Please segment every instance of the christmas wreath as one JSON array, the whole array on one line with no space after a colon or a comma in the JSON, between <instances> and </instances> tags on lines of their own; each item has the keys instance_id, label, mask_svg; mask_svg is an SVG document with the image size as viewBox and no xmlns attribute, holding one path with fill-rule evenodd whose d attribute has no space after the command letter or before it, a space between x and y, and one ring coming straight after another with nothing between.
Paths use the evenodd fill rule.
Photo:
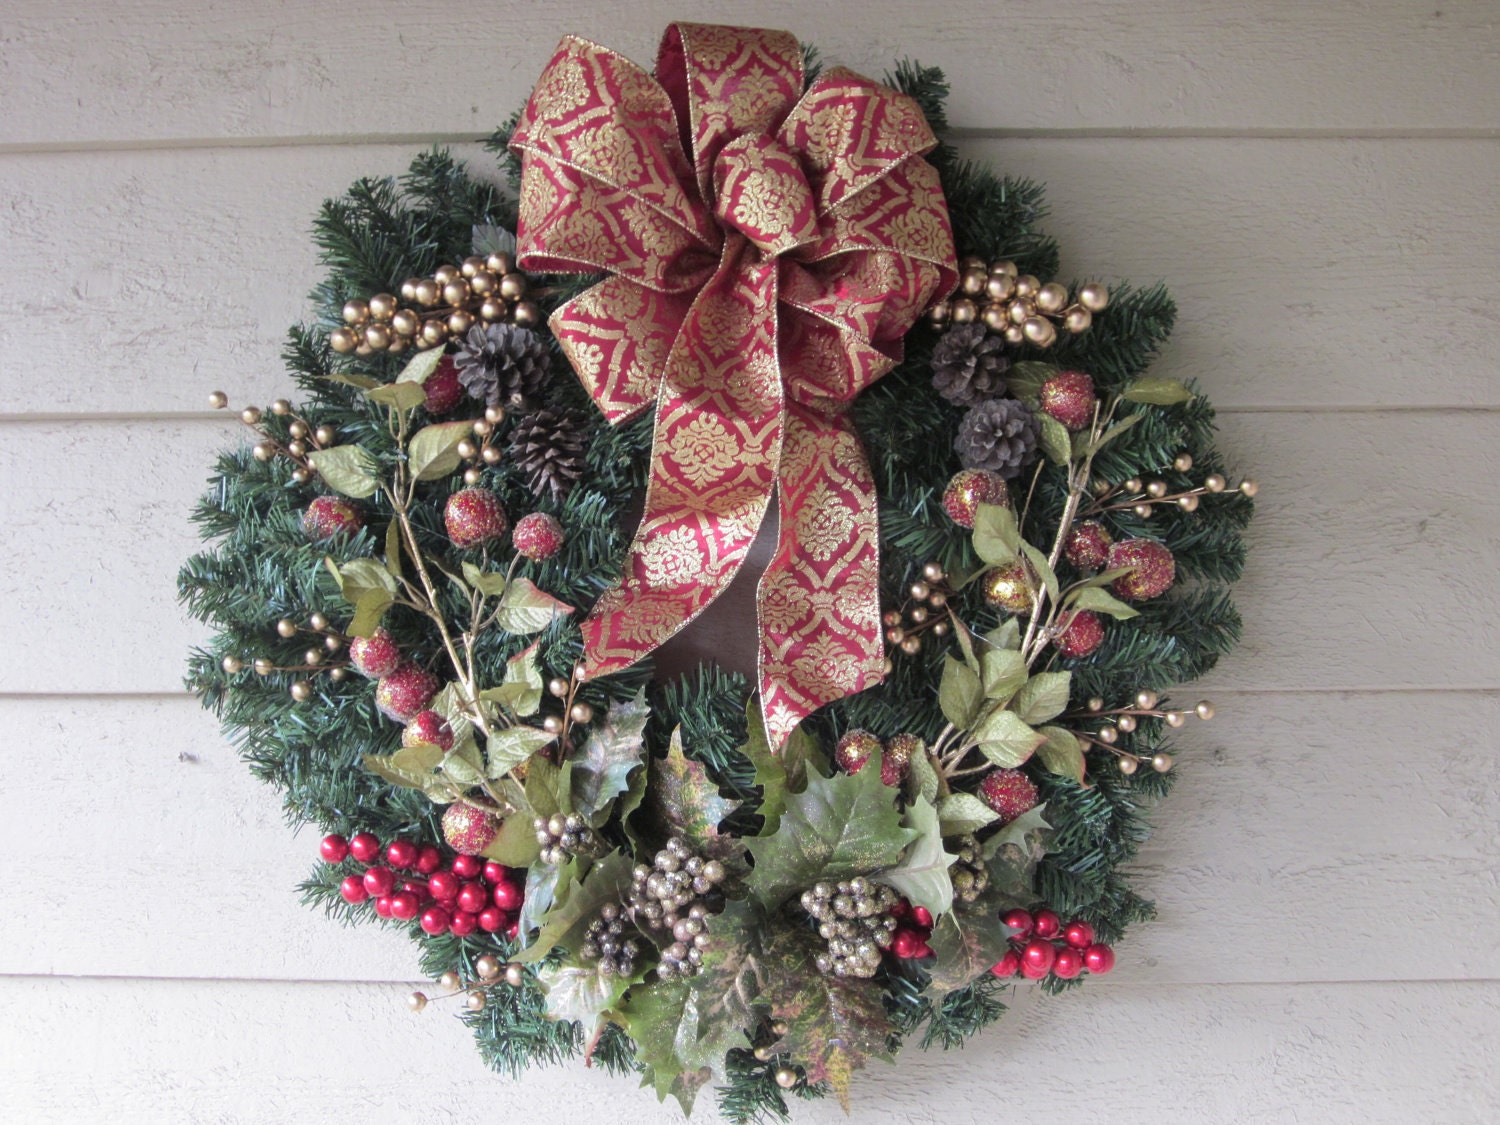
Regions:
<instances>
[{"instance_id":1,"label":"christmas wreath","mask_svg":"<svg viewBox=\"0 0 1500 1125\"><path fill-rule=\"evenodd\" d=\"M847 1097L853 1071L906 1042L954 1047L1000 1016L1017 977L1058 992L1114 966L1113 942L1151 911L1124 871L1173 777L1170 730L1213 709L1166 696L1213 665L1240 631L1226 588L1240 575L1254 482L1231 486L1212 444L1213 410L1193 386L1145 374L1174 320L1165 291L1059 284L1038 188L962 161L946 142L941 72L903 64L882 84L830 67L782 32L677 24L666 32L654 75L594 43L566 38L521 113L494 137L511 191L433 151L398 179L362 179L316 218L316 241L331 272L314 294L317 321L292 330L285 357L305 398L241 412L255 440L222 456L196 518L211 546L181 570L182 599L215 633L188 676L257 775L282 790L291 819L326 830L305 899L349 921L385 920L418 940L424 969L463 1007L487 1062L506 1072L580 1053L690 1106L708 1084L731 1121L787 1114L786 1095ZM780 532L756 595L754 677L715 667L654 680L651 655L730 586L775 499Z\"/></svg>"}]
</instances>

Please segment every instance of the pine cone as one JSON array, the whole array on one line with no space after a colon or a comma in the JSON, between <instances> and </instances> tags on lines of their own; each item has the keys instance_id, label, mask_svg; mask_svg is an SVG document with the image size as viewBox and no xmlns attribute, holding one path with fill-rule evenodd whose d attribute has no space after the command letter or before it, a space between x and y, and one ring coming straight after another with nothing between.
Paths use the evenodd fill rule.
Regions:
<instances>
[{"instance_id":1,"label":"pine cone","mask_svg":"<svg viewBox=\"0 0 1500 1125\"><path fill-rule=\"evenodd\" d=\"M556 501L564 500L574 484L582 476L584 439L582 419L570 411L547 407L526 415L519 420L510 436L509 453L512 461L525 477L529 487L538 497L548 494Z\"/></svg>"},{"instance_id":2,"label":"pine cone","mask_svg":"<svg viewBox=\"0 0 1500 1125\"><path fill-rule=\"evenodd\" d=\"M943 335L932 354L933 385L943 397L959 406L971 406L988 399L999 397L1006 389L1003 377L1010 366L1010 360L1002 353L1004 338L987 331L983 325L972 323L955 327Z\"/></svg>"},{"instance_id":3,"label":"pine cone","mask_svg":"<svg viewBox=\"0 0 1500 1125\"><path fill-rule=\"evenodd\" d=\"M491 407L512 407L523 404L540 390L549 368L549 353L543 338L529 329L504 323L472 327L454 357L459 379L471 398L481 400Z\"/></svg>"},{"instance_id":4,"label":"pine cone","mask_svg":"<svg viewBox=\"0 0 1500 1125\"><path fill-rule=\"evenodd\" d=\"M1014 399L992 399L978 404L968 411L960 423L954 446L964 467L991 471L1007 479L1017 477L1022 467L1034 459L1040 434L1040 423L1025 405Z\"/></svg>"}]
</instances>

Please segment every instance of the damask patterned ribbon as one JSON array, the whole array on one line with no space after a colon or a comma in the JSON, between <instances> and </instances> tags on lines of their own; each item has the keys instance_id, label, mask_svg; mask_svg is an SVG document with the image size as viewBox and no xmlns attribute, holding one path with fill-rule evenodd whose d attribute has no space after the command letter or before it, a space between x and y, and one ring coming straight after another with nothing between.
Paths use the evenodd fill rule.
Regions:
<instances>
[{"instance_id":1,"label":"damask patterned ribbon","mask_svg":"<svg viewBox=\"0 0 1500 1125\"><path fill-rule=\"evenodd\" d=\"M758 587L760 703L776 747L817 706L880 682L883 664L879 598L877 499L871 471L847 412L854 398L901 359L903 336L926 307L954 287L957 263L937 172L921 157L937 143L914 101L845 69L830 69L804 91L801 50L794 36L776 31L675 23L664 36L654 76L607 49L574 37L565 38L536 86L511 140L523 163L518 240L520 264L532 271L612 274L553 314L551 328L589 392L612 423L655 405L654 445L644 514L618 584L603 596L583 625L587 675L605 674L634 664L676 633L728 587L749 550L775 490L779 492L780 541Z\"/></svg>"}]
</instances>

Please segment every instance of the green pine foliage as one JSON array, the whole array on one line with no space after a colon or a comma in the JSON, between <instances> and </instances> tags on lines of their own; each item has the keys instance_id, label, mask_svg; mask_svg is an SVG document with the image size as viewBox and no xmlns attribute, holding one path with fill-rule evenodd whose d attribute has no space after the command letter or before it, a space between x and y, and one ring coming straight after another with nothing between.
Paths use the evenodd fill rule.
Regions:
<instances>
[{"instance_id":1,"label":"green pine foliage","mask_svg":"<svg viewBox=\"0 0 1500 1125\"><path fill-rule=\"evenodd\" d=\"M322 613L341 623L349 614L323 558L341 563L382 553L376 534L393 516L383 495L364 500L367 528L326 542L309 542L300 515L322 485L296 483L287 460L258 461L244 448L222 455L194 515L208 546L181 567L180 598L214 635L190 660L186 683L215 713L252 772L281 793L289 823L441 843L437 807L419 792L394 788L360 766L363 755L395 750L400 729L373 710L371 683L353 674L341 681L299 669L309 636L280 637L275 623ZM388 466L402 455L385 412L340 378L352 372L391 381L402 358L335 356L327 341L346 300L385 290L470 253L474 227L514 227L518 164L505 148L514 118L490 141L512 190L436 151L420 155L403 178L362 179L318 214L312 234L329 273L312 293L314 320L289 332L284 359L303 396L297 411L312 426L330 426ZM1140 604L1140 617L1110 627L1104 646L1085 660L1052 659L1051 669L1072 671L1072 715L1092 696L1120 706L1144 687L1163 692L1204 674L1239 638L1240 622L1227 591L1245 565L1241 532L1252 514L1251 500L1226 492L1205 498L1196 514L1176 509L1142 520L1127 509L1096 514L1116 539L1145 536L1164 541L1176 557L1180 585L1167 596ZM858 399L854 411L880 494L883 603L896 606L930 560L959 577L980 572L971 536L942 513L941 493L958 464L950 442L961 414L929 387L933 330L921 325L908 337L906 360ZM585 481L562 503L533 496L506 461L484 470L483 481L513 514L539 510L558 516L568 535L556 558L517 571L580 612L540 634L542 674L567 676L581 650L576 622L615 577L629 537L620 519L644 483L651 433L649 416L612 428L592 408L559 354L548 399L587 418ZM1115 941L1153 909L1132 887L1127 866L1148 834L1148 810L1170 789L1173 773L1123 774L1098 750L1088 754L1088 786L1028 763L1051 825L1047 852L1034 872L1034 901L1093 924L1102 940ZM681 681L650 685L646 749L660 757L679 726L688 756L703 764L723 795L744 802L725 826L746 835L759 830L757 771L742 751L751 686L745 677L707 666ZM1041 187L963 160L945 140L930 158L941 174L960 255L1013 259L1023 271L1047 278L1057 270L1057 246L1039 227L1045 213ZM1090 372L1102 396L1117 394L1144 373L1171 333L1175 306L1158 287L1119 290L1089 331L1029 356ZM1140 407L1141 420L1097 455L1095 477L1114 482L1148 474L1185 489L1226 468L1213 446L1213 410L1198 396L1181 405ZM1008 983L988 977L937 999L921 962L888 960L881 974L893 1045L954 1048L1002 1015ZM825 749L850 728L936 738L946 722L935 704L945 648L931 643L914 657L898 653L886 684L823 709L805 727ZM546 1018L542 987L530 976L523 988L494 990L485 1010L466 1014L486 1063L507 1076L575 1056L587 1046L579 1025ZM775 1065L734 1049L718 1097L720 1113L734 1123L788 1119L788 1097L822 1097L828 1088L801 1082L789 1092L774 1082ZM414 923L383 922L406 930L420 947L423 971L472 970L479 955L513 956L517 950L493 935L429 938ZM1012 484L1031 495L1020 530L1032 543L1048 544L1068 495L1063 472L1046 465ZM462 560L447 542L440 512L455 478L421 484L413 516L420 547L456 573ZM371 920L369 908L343 902L338 882L358 866L318 864L301 888L306 901L347 922ZM940 136L948 87L940 71L903 62L887 80L918 101ZM397 607L384 624L418 663L438 664L441 644L429 620ZM591 1047L591 1060L617 1073L640 1071L629 1036L612 1023ZM602 710L649 682L649 667L586 685L580 698ZM522 643L500 635L476 649L483 680L497 684ZM1118 747L1146 758L1171 748L1162 722L1146 718ZM981 633L1000 621L971 585L953 596L956 615ZM549 306L582 289L587 278L542 279ZM267 413L262 426L273 438L289 441L288 419ZM312 699L294 703L287 689L298 678L312 683ZM460 593L446 586L444 609L458 613ZM1183 451L1195 461L1189 474L1170 468ZM255 673L256 657L288 670ZM606 829L616 846L627 842L617 826ZM224 671L225 657L244 662L239 672ZM1059 564L1063 583L1080 577Z\"/></svg>"}]
</instances>

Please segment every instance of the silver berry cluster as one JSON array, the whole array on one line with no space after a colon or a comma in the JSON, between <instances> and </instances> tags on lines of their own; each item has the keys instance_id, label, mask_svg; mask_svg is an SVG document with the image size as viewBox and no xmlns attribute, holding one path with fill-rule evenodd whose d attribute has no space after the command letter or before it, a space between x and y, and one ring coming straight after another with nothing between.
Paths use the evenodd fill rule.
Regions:
<instances>
[{"instance_id":1,"label":"silver berry cluster","mask_svg":"<svg viewBox=\"0 0 1500 1125\"><path fill-rule=\"evenodd\" d=\"M663 978L674 975L691 976L697 972L708 944L707 920L721 905L720 885L728 875L722 862L696 855L682 837L674 837L655 855L652 866L640 865L635 867L627 900L632 917L645 927L669 932L673 940L662 950L658 971Z\"/></svg>"},{"instance_id":2,"label":"silver berry cluster","mask_svg":"<svg viewBox=\"0 0 1500 1125\"><path fill-rule=\"evenodd\" d=\"M803 893L800 900L803 909L819 923L818 933L827 943L827 951L816 956L816 964L821 973L866 978L873 976L880 964L881 952L891 945L897 921L889 912L897 905L898 897L888 886L857 877L837 884L821 882Z\"/></svg>"},{"instance_id":3,"label":"silver berry cluster","mask_svg":"<svg viewBox=\"0 0 1500 1125\"><path fill-rule=\"evenodd\" d=\"M981 846L974 835L966 834L958 838L957 860L949 866L949 870L956 898L966 903L971 903L977 900L989 884L989 872L982 855Z\"/></svg>"},{"instance_id":4,"label":"silver berry cluster","mask_svg":"<svg viewBox=\"0 0 1500 1125\"><path fill-rule=\"evenodd\" d=\"M625 912L619 904L610 903L601 908L599 916L588 926L579 954L584 960L599 961L601 972L606 976L630 977L635 971L635 961L640 951L640 943L633 938L625 936L627 929L634 930L625 917Z\"/></svg>"},{"instance_id":5,"label":"silver berry cluster","mask_svg":"<svg viewBox=\"0 0 1500 1125\"><path fill-rule=\"evenodd\" d=\"M537 842L541 845L540 858L543 863L559 866L574 855L580 854L597 856L602 853L602 840L581 815L557 813L548 818L538 817L533 820Z\"/></svg>"}]
</instances>

